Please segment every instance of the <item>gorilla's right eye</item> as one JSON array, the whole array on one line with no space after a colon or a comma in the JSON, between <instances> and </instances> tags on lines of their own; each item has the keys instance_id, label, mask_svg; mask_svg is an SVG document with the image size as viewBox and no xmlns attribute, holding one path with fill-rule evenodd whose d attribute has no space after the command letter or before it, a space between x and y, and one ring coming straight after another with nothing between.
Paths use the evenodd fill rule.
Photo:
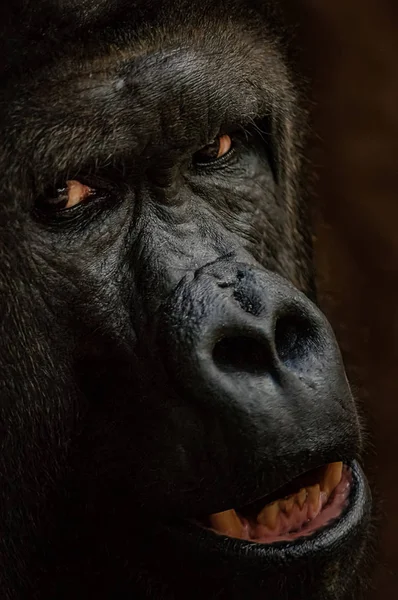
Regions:
<instances>
[{"instance_id":1,"label":"gorilla's right eye","mask_svg":"<svg viewBox=\"0 0 398 600\"><path fill-rule=\"evenodd\" d=\"M67 180L65 186L61 187L61 186L56 187L51 190L46 192L40 200L40 208L51 212L67 210L85 202L91 197L96 196L96 190L76 180Z\"/></svg>"}]
</instances>

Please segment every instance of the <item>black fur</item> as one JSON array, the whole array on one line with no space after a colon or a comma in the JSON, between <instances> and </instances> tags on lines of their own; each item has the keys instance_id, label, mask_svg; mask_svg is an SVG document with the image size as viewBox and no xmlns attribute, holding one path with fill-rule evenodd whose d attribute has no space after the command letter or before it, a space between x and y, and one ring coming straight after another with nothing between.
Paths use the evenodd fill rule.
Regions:
<instances>
[{"instance_id":1,"label":"black fur","mask_svg":"<svg viewBox=\"0 0 398 600\"><path fill-rule=\"evenodd\" d=\"M333 334L323 316L307 298L316 298L301 151L306 125L300 87L289 64L285 28L276 2L184 0L17 1L1 9L0 248L0 427L0 589L3 600L71 598L126 599L248 598L326 600L360 597L370 501L362 474L355 489L362 506L360 514L343 519L330 540L273 549L219 539L185 520L247 503L271 492L304 471L334 460L354 461L361 455L361 432ZM45 205L55 185L74 178L105 192L98 197L65 213L50 214ZM229 132L236 142L233 157L210 168L192 164L192 157L220 132ZM217 343L231 335L262 346L262 353L246 345L247 363L229 347L216 358Z\"/></svg>"}]
</instances>

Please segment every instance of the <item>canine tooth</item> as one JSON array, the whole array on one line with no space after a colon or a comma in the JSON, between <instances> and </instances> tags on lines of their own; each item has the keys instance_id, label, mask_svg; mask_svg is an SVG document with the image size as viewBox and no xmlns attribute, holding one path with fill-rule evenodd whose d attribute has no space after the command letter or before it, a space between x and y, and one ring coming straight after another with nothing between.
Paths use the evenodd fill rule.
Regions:
<instances>
[{"instance_id":1,"label":"canine tooth","mask_svg":"<svg viewBox=\"0 0 398 600\"><path fill-rule=\"evenodd\" d=\"M307 497L307 490L306 488L302 488L296 495L296 499L298 506L299 504L300 509L302 509L306 501Z\"/></svg>"},{"instance_id":2,"label":"canine tooth","mask_svg":"<svg viewBox=\"0 0 398 600\"><path fill-rule=\"evenodd\" d=\"M284 500L285 507L284 510L289 515L295 503L295 497L293 494L292 496L286 497Z\"/></svg>"},{"instance_id":3,"label":"canine tooth","mask_svg":"<svg viewBox=\"0 0 398 600\"><path fill-rule=\"evenodd\" d=\"M321 485L317 484L307 488L309 505L314 509L312 510L317 510L319 505L320 495L320 486Z\"/></svg>"},{"instance_id":4,"label":"canine tooth","mask_svg":"<svg viewBox=\"0 0 398 600\"><path fill-rule=\"evenodd\" d=\"M242 525L240 520L235 510L231 509L226 511L210 515L210 523L212 528L218 532L231 537L240 538L242 537Z\"/></svg>"},{"instance_id":5,"label":"canine tooth","mask_svg":"<svg viewBox=\"0 0 398 600\"><path fill-rule=\"evenodd\" d=\"M342 477L343 463L341 462L337 462L331 463L326 467L325 473L322 479L321 486L322 484L322 490L329 496L334 490L340 482Z\"/></svg>"},{"instance_id":6,"label":"canine tooth","mask_svg":"<svg viewBox=\"0 0 398 600\"><path fill-rule=\"evenodd\" d=\"M266 526L271 529L275 529L277 522L278 517L280 510L278 501L269 504L264 507L257 517L257 521L262 525Z\"/></svg>"}]
</instances>

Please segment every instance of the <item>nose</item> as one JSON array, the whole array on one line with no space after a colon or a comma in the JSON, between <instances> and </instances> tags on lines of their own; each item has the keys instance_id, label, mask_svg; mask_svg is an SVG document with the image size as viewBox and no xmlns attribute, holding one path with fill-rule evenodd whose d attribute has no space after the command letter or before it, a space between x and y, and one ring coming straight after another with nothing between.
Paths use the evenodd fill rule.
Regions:
<instances>
[{"instance_id":1,"label":"nose","mask_svg":"<svg viewBox=\"0 0 398 600\"><path fill-rule=\"evenodd\" d=\"M221 319L211 319L212 324L206 336L206 341L202 339L201 356L214 364L220 371L245 377L255 376L277 378L282 365L289 369L302 370L319 343L321 325L318 316L305 296L295 293L283 282L270 274L257 273L251 268L242 267L231 279L232 285L221 282L221 288L229 289L224 306L224 313Z\"/></svg>"},{"instance_id":2,"label":"nose","mask_svg":"<svg viewBox=\"0 0 398 600\"><path fill-rule=\"evenodd\" d=\"M278 275L249 265L218 262L197 271L192 280L183 280L167 304L165 325L173 340L171 354L178 357L179 371L188 357L197 367L208 368L241 378L264 377L276 377L283 367L289 370L308 372L315 361L318 365L322 355L326 358L331 332L325 318L314 304L303 294Z\"/></svg>"},{"instance_id":3,"label":"nose","mask_svg":"<svg viewBox=\"0 0 398 600\"><path fill-rule=\"evenodd\" d=\"M318 308L303 294L282 277L254 265L219 261L197 271L194 276L181 281L165 306L159 327L163 361L176 389L191 401L215 408L242 424L250 422L249 430L255 423L272 435L271 419L277 429L279 421L285 427L290 422L294 428L306 418L306 424L324 422L329 408L337 399L346 404L350 395L338 346L328 321Z\"/></svg>"}]
</instances>

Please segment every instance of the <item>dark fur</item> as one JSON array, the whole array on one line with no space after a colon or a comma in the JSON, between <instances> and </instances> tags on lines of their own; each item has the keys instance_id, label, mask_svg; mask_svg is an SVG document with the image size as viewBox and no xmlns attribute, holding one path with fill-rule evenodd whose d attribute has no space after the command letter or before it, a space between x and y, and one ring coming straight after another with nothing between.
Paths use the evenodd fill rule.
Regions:
<instances>
[{"instance_id":1,"label":"dark fur","mask_svg":"<svg viewBox=\"0 0 398 600\"><path fill-rule=\"evenodd\" d=\"M3 600L26 598L273 598L327 600L360 596L358 569L362 561L366 525L348 542L290 566L272 560L260 570L231 546L231 557L221 562L209 552L203 556L161 525L175 518L225 509L265 488L270 491L301 472L330 460L355 458L362 448L357 420L347 390L341 392L344 412L331 397L341 389L341 365L329 329L316 312L309 322L323 334L321 346L334 360L321 359L325 383L314 389L313 422L305 410L297 407L294 423L304 429L300 438L282 431L287 415L275 404L275 424L261 416L250 423L243 405L225 402L217 382L202 380L188 358L202 338L201 323L215 323L209 300L219 302L209 281L232 287L246 314L264 311L263 298L293 297L295 292L259 266L283 276L308 296L314 298L313 272L301 152L305 112L287 59L284 25L275 6L258 1L88 1L20 1L2 9L1 66L0 332L1 453L0 458L0 589ZM33 207L53 182L106 169L119 190L111 202L90 205L70 219L50 223ZM224 124L254 124L264 132L247 146L238 165L223 174L180 176L193 153L209 142ZM290 401L302 407L301 392L294 388ZM275 445L262 440L278 432ZM309 315L315 309L298 299ZM198 310L198 298L207 299Z\"/></svg>"}]
</instances>

